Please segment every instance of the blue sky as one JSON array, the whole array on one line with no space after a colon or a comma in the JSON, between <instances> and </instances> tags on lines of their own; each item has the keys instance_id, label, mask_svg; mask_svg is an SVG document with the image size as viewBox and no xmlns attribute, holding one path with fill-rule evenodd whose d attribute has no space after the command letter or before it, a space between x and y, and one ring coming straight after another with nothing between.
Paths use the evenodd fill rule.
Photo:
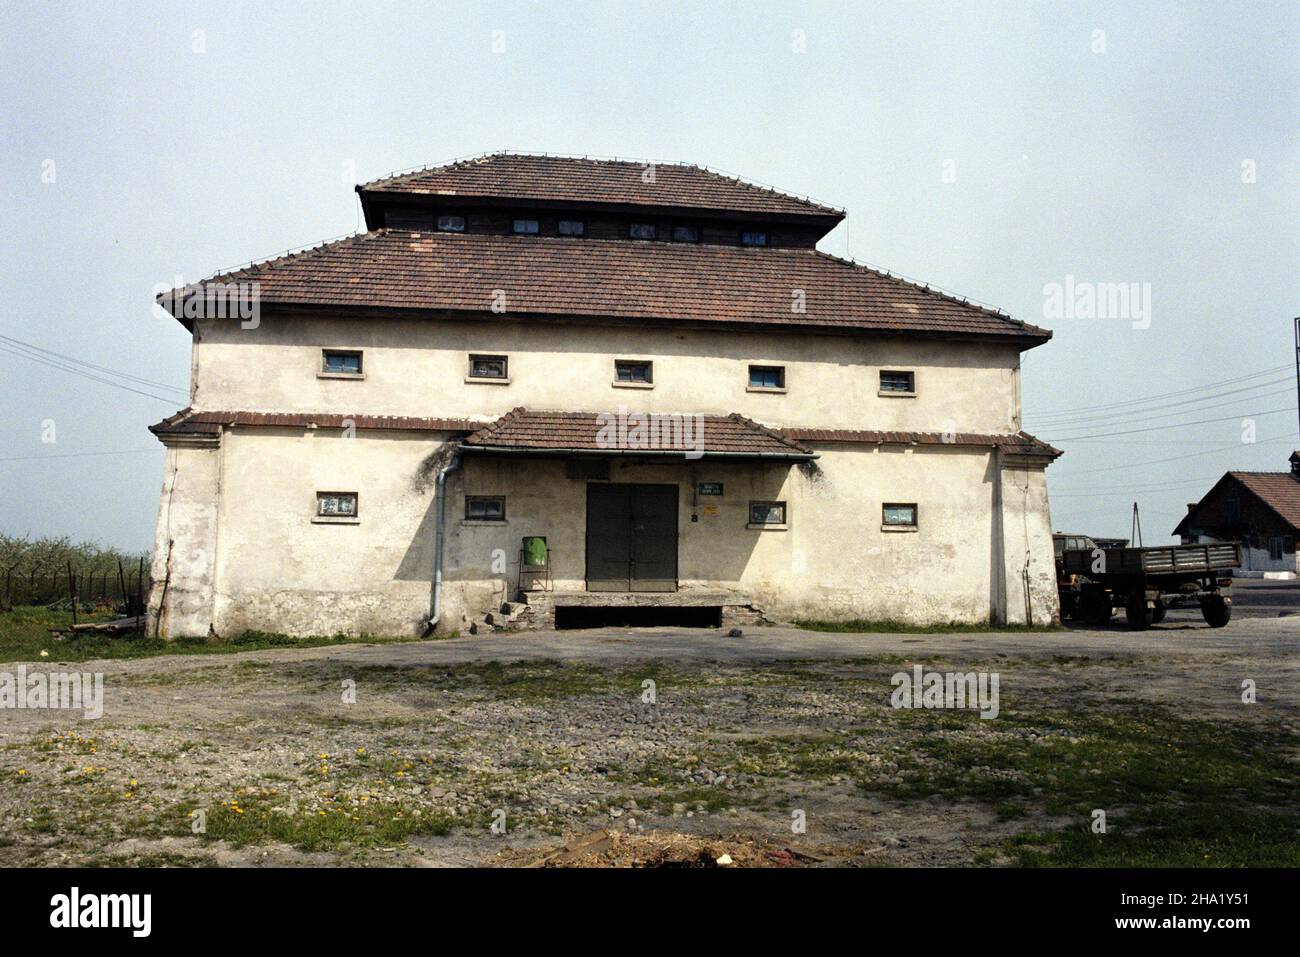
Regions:
<instances>
[{"instance_id":1,"label":"blue sky","mask_svg":"<svg viewBox=\"0 0 1300 957\"><path fill-rule=\"evenodd\" d=\"M0 335L184 390L190 342L180 325L152 313L151 288L356 231L361 223L352 184L415 165L501 148L698 162L847 208L849 217L821 247L979 300L1055 330L1055 340L1024 357L1025 427L1068 451L1049 473L1056 527L1127 536L1132 500L1140 502L1147 541L1163 541L1185 508L1227 468L1282 470L1298 440L1291 317L1300 314L1300 174L1298 166L1300 7L1292 3L831 3L104 4L9 1L0 10L0 207L6 227L0 242ZM142 550L151 543L163 454L144 427L185 404L126 392L15 356L0 343L0 531L69 535ZM1044 286L1075 282L1150 284L1150 325L1120 319L1044 318ZM1242 442L1243 418L1254 419L1256 442Z\"/></svg>"}]
</instances>

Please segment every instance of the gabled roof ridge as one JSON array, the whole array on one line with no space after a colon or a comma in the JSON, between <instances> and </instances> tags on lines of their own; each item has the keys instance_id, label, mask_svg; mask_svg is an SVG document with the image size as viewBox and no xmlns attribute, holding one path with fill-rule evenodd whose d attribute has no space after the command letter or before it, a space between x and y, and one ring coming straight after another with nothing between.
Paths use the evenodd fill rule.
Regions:
<instances>
[{"instance_id":1,"label":"gabled roof ridge","mask_svg":"<svg viewBox=\"0 0 1300 957\"><path fill-rule=\"evenodd\" d=\"M790 192L771 185L748 179L732 173L689 161L668 161L643 158L506 150L497 150L453 158L447 161L404 169L356 186L357 192L382 191L385 186L410 180L424 173L469 168L476 163L498 157L571 160L610 164L653 166L657 168L691 169L748 189L802 203L828 214L846 216L846 209L816 200L809 196Z\"/></svg>"},{"instance_id":2,"label":"gabled roof ridge","mask_svg":"<svg viewBox=\"0 0 1300 957\"><path fill-rule=\"evenodd\" d=\"M740 413L732 412L727 417L769 436L801 452L812 453L811 449L789 436L784 434L780 431L770 428L747 417Z\"/></svg>"}]
</instances>

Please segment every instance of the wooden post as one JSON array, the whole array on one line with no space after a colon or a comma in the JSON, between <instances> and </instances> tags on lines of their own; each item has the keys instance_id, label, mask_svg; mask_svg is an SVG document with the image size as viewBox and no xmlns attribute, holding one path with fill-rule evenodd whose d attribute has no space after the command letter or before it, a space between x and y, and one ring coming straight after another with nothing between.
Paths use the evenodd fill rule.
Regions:
<instances>
[{"instance_id":1,"label":"wooden post","mask_svg":"<svg viewBox=\"0 0 1300 957\"><path fill-rule=\"evenodd\" d=\"M72 623L75 627L77 623L77 592L76 579L73 572L71 560L69 560L67 565L70 594L72 605Z\"/></svg>"},{"instance_id":2,"label":"wooden post","mask_svg":"<svg viewBox=\"0 0 1300 957\"><path fill-rule=\"evenodd\" d=\"M121 598L124 614L129 613L129 607L130 603L128 598L123 566L120 557L117 562L118 568L118 574Z\"/></svg>"},{"instance_id":3,"label":"wooden post","mask_svg":"<svg viewBox=\"0 0 1300 957\"><path fill-rule=\"evenodd\" d=\"M143 636L144 632L145 608L143 594L143 576L144 566L143 557L140 557L138 564L136 606L135 609L139 617L139 633Z\"/></svg>"}]
</instances>

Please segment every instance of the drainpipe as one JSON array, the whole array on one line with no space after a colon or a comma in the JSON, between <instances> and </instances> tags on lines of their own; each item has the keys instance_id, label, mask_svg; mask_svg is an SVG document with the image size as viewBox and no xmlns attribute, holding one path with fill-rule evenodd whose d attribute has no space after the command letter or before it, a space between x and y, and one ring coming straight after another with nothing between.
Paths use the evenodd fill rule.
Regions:
<instances>
[{"instance_id":1,"label":"drainpipe","mask_svg":"<svg viewBox=\"0 0 1300 957\"><path fill-rule=\"evenodd\" d=\"M1007 608L1008 602L1006 574L1006 549L1002 486L1002 458L1000 450L995 446L992 453L993 479L992 512L992 550L993 556L992 569L994 598L992 612L992 622L996 627L1007 624Z\"/></svg>"},{"instance_id":2,"label":"drainpipe","mask_svg":"<svg viewBox=\"0 0 1300 957\"><path fill-rule=\"evenodd\" d=\"M446 482L447 475L461 466L461 458L459 449L449 462L439 470L435 485L435 493L437 513L436 517L432 611L423 637L428 637L437 628L441 615L441 594L442 586L445 518Z\"/></svg>"}]
</instances>

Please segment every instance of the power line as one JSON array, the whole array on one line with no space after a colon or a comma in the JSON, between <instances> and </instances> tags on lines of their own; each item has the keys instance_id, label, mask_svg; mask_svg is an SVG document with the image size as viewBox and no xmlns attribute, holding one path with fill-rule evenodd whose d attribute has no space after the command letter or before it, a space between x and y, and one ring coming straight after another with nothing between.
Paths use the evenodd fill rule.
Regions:
<instances>
[{"instance_id":1,"label":"power line","mask_svg":"<svg viewBox=\"0 0 1300 957\"><path fill-rule=\"evenodd\" d=\"M1138 398L1103 404L1050 411L1042 413L1045 417L1085 413L1128 406L1161 399L1191 394L1260 377L1290 370L1291 366L1287 364L1240 376L1217 381L1190 388Z\"/></svg>"},{"instance_id":2,"label":"power line","mask_svg":"<svg viewBox=\"0 0 1300 957\"><path fill-rule=\"evenodd\" d=\"M0 458L0 462L23 461L98 456L120 455L149 453L162 451L161 446L150 449L143 449L112 451L99 451L68 453L57 453L41 455L6 457Z\"/></svg>"},{"instance_id":3,"label":"power line","mask_svg":"<svg viewBox=\"0 0 1300 957\"><path fill-rule=\"evenodd\" d=\"M1291 393L1290 377L1283 377L1253 385L1175 402L1121 411L1064 417L1049 423L1042 423L1035 417L1033 421L1048 428L1069 425L1086 425L1089 421L1143 417L1162 417L1190 412L1207 411L1204 409L1187 408L1198 404L1222 399L1227 396L1249 393L1270 385L1289 383L1287 388L1240 398L1232 401L1244 401L1248 398L1251 400ZM1175 412L1159 413L1159 409L1179 409Z\"/></svg>"},{"instance_id":4,"label":"power line","mask_svg":"<svg viewBox=\"0 0 1300 957\"><path fill-rule=\"evenodd\" d=\"M1225 451L1237 450L1243 448L1247 443L1235 443L1231 445L1222 446L1193 453L1154 460L1073 471L1069 475L1079 475L1133 468L1184 460L1190 458L1196 458ZM1262 444L1293 441L1292 436L1287 435L1260 440L1252 444Z\"/></svg>"},{"instance_id":5,"label":"power line","mask_svg":"<svg viewBox=\"0 0 1300 957\"><path fill-rule=\"evenodd\" d=\"M136 376L50 350L0 333L0 339L9 343L27 350L31 350L63 361L68 362L143 385L158 387L169 390L185 393L185 389L173 386L167 383Z\"/></svg>"},{"instance_id":6,"label":"power line","mask_svg":"<svg viewBox=\"0 0 1300 957\"><path fill-rule=\"evenodd\" d=\"M1053 490L1050 494L1051 498L1078 497L1087 497L1109 495L1125 495L1132 493L1170 491L1179 487L1198 485L1218 481L1221 476L1215 476L1171 482L1128 486L1112 486L1088 492L1067 490L1062 492Z\"/></svg>"},{"instance_id":7,"label":"power line","mask_svg":"<svg viewBox=\"0 0 1300 957\"><path fill-rule=\"evenodd\" d=\"M1084 436L1063 436L1051 437L1050 442L1063 442L1086 438L1097 438L1188 427L1196 425L1235 420L1243 417L1260 416L1282 412L1291 413L1292 408L1284 408L1251 413L1240 413L1230 416L1179 423L1171 423L1143 428L1101 433L1096 433Z\"/></svg>"},{"instance_id":8,"label":"power line","mask_svg":"<svg viewBox=\"0 0 1300 957\"><path fill-rule=\"evenodd\" d=\"M24 358L37 363L67 372L119 389L154 399L169 404L174 404L179 401L177 397L167 397L148 392L63 364L26 353L14 350L0 343L0 352Z\"/></svg>"}]
</instances>

